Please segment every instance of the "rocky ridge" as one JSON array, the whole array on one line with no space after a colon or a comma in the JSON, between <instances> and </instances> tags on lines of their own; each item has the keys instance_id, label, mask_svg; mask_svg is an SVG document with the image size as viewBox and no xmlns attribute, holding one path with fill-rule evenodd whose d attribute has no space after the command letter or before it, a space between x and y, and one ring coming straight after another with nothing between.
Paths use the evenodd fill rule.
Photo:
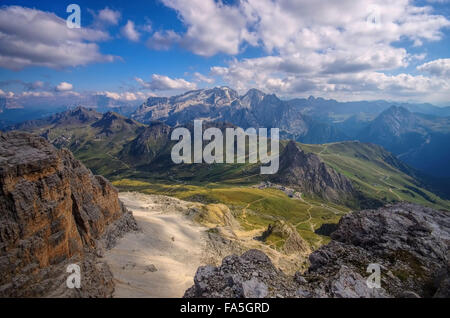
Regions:
<instances>
[{"instance_id":1,"label":"rocky ridge","mask_svg":"<svg viewBox=\"0 0 450 318\"><path fill-rule=\"evenodd\" d=\"M194 285L186 291L185 297L296 297L300 298L311 297L355 298L408 297L450 297L450 268L449 257L450 235L450 224L447 212L438 211L414 204L401 203L376 210L367 210L350 213L342 218L336 231L331 235L332 241L309 256L310 268L303 273L298 272L292 277L285 274L274 266L269 258L261 251L251 250L240 256L232 255L225 258L219 267L207 266L199 268L194 279ZM381 272L381 288L369 288L366 282L371 273L367 272L368 264L379 264Z\"/></svg>"},{"instance_id":2,"label":"rocky ridge","mask_svg":"<svg viewBox=\"0 0 450 318\"><path fill-rule=\"evenodd\" d=\"M350 198L354 193L354 189L350 180L333 169L326 166L317 155L305 152L297 146L295 142L290 141L280 155L280 168L277 174L273 176L272 181L280 183L284 185L293 186L300 189L301 192L305 193L318 195L328 200L337 201Z\"/></svg>"},{"instance_id":3,"label":"rocky ridge","mask_svg":"<svg viewBox=\"0 0 450 318\"><path fill-rule=\"evenodd\" d=\"M119 200L117 191L107 180L100 176L95 176L66 150L57 150L43 138L20 132L0 133L0 297L110 297L114 288L111 274L107 265L99 259L103 254L103 249L112 247L116 240L126 232L138 229L135 220ZM67 289L66 282L68 275L65 270L68 264L78 264L81 269L81 289Z\"/></svg>"}]
</instances>

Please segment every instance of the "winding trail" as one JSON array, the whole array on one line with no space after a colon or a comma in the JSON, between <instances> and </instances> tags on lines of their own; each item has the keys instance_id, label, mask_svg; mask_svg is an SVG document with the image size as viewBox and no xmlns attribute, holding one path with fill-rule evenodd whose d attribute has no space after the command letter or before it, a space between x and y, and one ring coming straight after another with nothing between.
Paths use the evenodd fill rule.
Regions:
<instances>
[{"instance_id":1,"label":"winding trail","mask_svg":"<svg viewBox=\"0 0 450 318\"><path fill-rule=\"evenodd\" d=\"M403 200L397 193L393 191L393 187L395 189L397 189L396 187L388 182L386 181L388 180L392 177L391 176L387 176L382 173L376 169L373 169L380 175L379 179L381 182L389 186L389 187L388 191L394 195L401 201ZM377 194L378 193L382 190L377 190Z\"/></svg>"}]
</instances>

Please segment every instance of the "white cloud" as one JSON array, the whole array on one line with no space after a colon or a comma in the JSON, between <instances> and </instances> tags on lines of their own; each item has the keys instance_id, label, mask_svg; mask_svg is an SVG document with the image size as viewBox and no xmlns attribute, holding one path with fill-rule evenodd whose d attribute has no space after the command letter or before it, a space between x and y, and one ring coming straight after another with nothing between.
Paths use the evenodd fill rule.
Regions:
<instances>
[{"instance_id":1,"label":"white cloud","mask_svg":"<svg viewBox=\"0 0 450 318\"><path fill-rule=\"evenodd\" d=\"M40 92L32 91L25 91L20 94L20 97L52 97L55 95L51 92L45 91L38 91Z\"/></svg>"},{"instance_id":2,"label":"white cloud","mask_svg":"<svg viewBox=\"0 0 450 318\"><path fill-rule=\"evenodd\" d=\"M180 78L176 79L173 79L167 76L155 74L153 74L151 82L146 82L140 78L135 78L136 81L144 88L156 91L182 90L192 90L197 88L196 84L192 83Z\"/></svg>"},{"instance_id":3,"label":"white cloud","mask_svg":"<svg viewBox=\"0 0 450 318\"><path fill-rule=\"evenodd\" d=\"M101 95L105 96L114 100L121 101L133 102L134 101L142 101L146 99L151 96L156 96L152 93L138 92L117 92L106 91L102 92L98 92L97 95Z\"/></svg>"},{"instance_id":4,"label":"white cloud","mask_svg":"<svg viewBox=\"0 0 450 318\"><path fill-rule=\"evenodd\" d=\"M71 91L73 89L73 85L69 83L65 82L61 82L61 83L57 85L55 89L57 90L55 91L62 92Z\"/></svg>"},{"instance_id":5,"label":"white cloud","mask_svg":"<svg viewBox=\"0 0 450 318\"><path fill-rule=\"evenodd\" d=\"M195 72L193 75L196 82L203 82L208 84L212 84L216 81L214 80L216 79L208 77L198 72Z\"/></svg>"},{"instance_id":6,"label":"white cloud","mask_svg":"<svg viewBox=\"0 0 450 318\"><path fill-rule=\"evenodd\" d=\"M67 28L65 20L58 17L53 13L17 6L6 6L0 8L0 67L15 70L20 70L29 66L43 66L53 68L60 68L80 66L96 62L112 62L116 57L109 55L104 55L100 53L98 45L94 42L107 40L109 36L105 32L88 28L72 29Z\"/></svg>"},{"instance_id":7,"label":"white cloud","mask_svg":"<svg viewBox=\"0 0 450 318\"><path fill-rule=\"evenodd\" d=\"M181 40L181 36L172 30L167 30L165 31L158 31L153 34L152 37L149 38L147 42L147 46L151 49L158 50L169 50L173 45L178 44Z\"/></svg>"},{"instance_id":8,"label":"white cloud","mask_svg":"<svg viewBox=\"0 0 450 318\"><path fill-rule=\"evenodd\" d=\"M176 10L187 27L186 33L182 35L181 40L182 45L198 55L209 56L222 52L229 54L238 54L241 42L246 41L251 42L252 40L250 33L247 29L247 22L246 17L240 8L233 6L229 6L213 0L193 0L189 1L177 0L161 0L165 5Z\"/></svg>"},{"instance_id":9,"label":"white cloud","mask_svg":"<svg viewBox=\"0 0 450 318\"><path fill-rule=\"evenodd\" d=\"M430 6L418 7L414 2L406 0L393 1L383 0L371 0L370 2L347 0L336 1L328 0L311 1L307 0L243 0L233 6L217 5L216 10L237 10L241 16L245 16L247 33L251 35L248 40L235 35L234 40L240 39L238 46L230 37L229 46L235 48L247 44L260 46L265 50L266 56L254 58L234 59L221 66L213 66L210 73L242 92L253 87L285 96L295 96L312 94L327 97L341 97L345 99L364 96L371 98L401 98L416 97L422 100L442 98L447 101L450 94L449 85L439 79L403 74L409 65L425 58L426 54L422 52L410 55L406 47L398 47L398 41L408 42L418 47L429 41L440 41L443 37L442 30L450 26L450 21L445 17L434 12ZM442 71L445 63L441 62L437 71L435 65L428 65L418 69L435 75ZM193 18L187 24L187 34L196 25L202 25L202 19L197 24ZM185 21L185 8L181 5L176 9ZM210 48L211 52L228 52L216 46L216 49ZM236 49L227 53L233 54L240 50ZM179 3L171 1L172 7ZM399 74L394 76L386 75L389 73Z\"/></svg>"},{"instance_id":10,"label":"white cloud","mask_svg":"<svg viewBox=\"0 0 450 318\"><path fill-rule=\"evenodd\" d=\"M0 90L0 96L8 98L11 98L15 96L16 95L12 92L11 91L7 92L6 92L1 89Z\"/></svg>"},{"instance_id":11,"label":"white cloud","mask_svg":"<svg viewBox=\"0 0 450 318\"><path fill-rule=\"evenodd\" d=\"M130 20L128 20L127 23L121 30L122 35L131 41L137 42L140 38L140 34L136 29L134 22Z\"/></svg>"},{"instance_id":12,"label":"white cloud","mask_svg":"<svg viewBox=\"0 0 450 318\"><path fill-rule=\"evenodd\" d=\"M313 50L350 50L375 45L381 48L405 37L419 45L424 41L435 41L442 38L441 28L450 26L450 21L443 16L434 14L430 7L415 6L413 2L406 0L391 1L387 0L356 1L350 0L319 0L315 1L305 0L243 0L234 5L225 5L221 1L207 0L193 0L188 2L180 0L162 0L165 5L176 10L186 26L186 31L182 36L182 42L184 46L199 55L210 56L218 53L237 54L242 44L256 45L260 44L269 52L278 52L282 55ZM374 12L380 17L373 23L368 20Z\"/></svg>"},{"instance_id":13,"label":"white cloud","mask_svg":"<svg viewBox=\"0 0 450 318\"><path fill-rule=\"evenodd\" d=\"M121 13L119 11L113 10L107 7L98 12L97 17L97 19L101 21L112 25L116 25L118 24L121 17Z\"/></svg>"},{"instance_id":14,"label":"white cloud","mask_svg":"<svg viewBox=\"0 0 450 318\"><path fill-rule=\"evenodd\" d=\"M450 59L448 58L446 59L440 59L428 62L417 67L418 71L429 73L430 75L450 78Z\"/></svg>"}]
</instances>

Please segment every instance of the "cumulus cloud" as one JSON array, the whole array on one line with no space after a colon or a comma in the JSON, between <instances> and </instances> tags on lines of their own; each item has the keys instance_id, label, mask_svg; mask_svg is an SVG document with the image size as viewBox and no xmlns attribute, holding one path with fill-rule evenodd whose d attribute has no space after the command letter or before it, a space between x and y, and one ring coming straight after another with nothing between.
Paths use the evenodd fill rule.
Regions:
<instances>
[{"instance_id":1,"label":"cumulus cloud","mask_svg":"<svg viewBox=\"0 0 450 318\"><path fill-rule=\"evenodd\" d=\"M180 43L185 47L195 53L204 56L210 56L219 53L238 54L240 45L243 41L254 42L247 28L247 18L241 8L234 6L224 5L221 1L217 2L213 0L193 0L189 1L177 0L161 0L165 5L177 11L187 28L186 34L180 35Z\"/></svg>"},{"instance_id":2,"label":"cumulus cloud","mask_svg":"<svg viewBox=\"0 0 450 318\"><path fill-rule=\"evenodd\" d=\"M163 75L153 74L150 82L147 82L142 79L138 77L134 79L140 84L142 88L148 89L156 91L182 90L192 90L197 88L196 84L192 83L180 78L173 79L167 76Z\"/></svg>"},{"instance_id":3,"label":"cumulus cloud","mask_svg":"<svg viewBox=\"0 0 450 318\"><path fill-rule=\"evenodd\" d=\"M116 25L118 24L121 17L121 13L119 11L113 10L107 7L101 10L100 10L96 16L97 19L101 22L108 23L106 24Z\"/></svg>"},{"instance_id":4,"label":"cumulus cloud","mask_svg":"<svg viewBox=\"0 0 450 318\"><path fill-rule=\"evenodd\" d=\"M89 28L75 29L67 28L66 21L51 13L18 6L6 6L0 8L0 67L15 70L20 70L29 66L43 66L53 68L60 68L80 66L96 62L112 62L116 57L109 55L103 55L95 42L109 39L108 34L102 31Z\"/></svg>"},{"instance_id":5,"label":"cumulus cloud","mask_svg":"<svg viewBox=\"0 0 450 318\"><path fill-rule=\"evenodd\" d=\"M172 30L168 30L164 31L158 31L153 34L148 40L147 42L147 46L151 49L158 50L168 50L174 45L178 44L181 40L181 36Z\"/></svg>"},{"instance_id":6,"label":"cumulus cloud","mask_svg":"<svg viewBox=\"0 0 450 318\"><path fill-rule=\"evenodd\" d=\"M61 83L57 85L55 89L57 90L55 91L62 92L71 91L73 89L73 85L69 83L65 82L61 82Z\"/></svg>"},{"instance_id":7,"label":"cumulus cloud","mask_svg":"<svg viewBox=\"0 0 450 318\"><path fill-rule=\"evenodd\" d=\"M196 82L203 82L209 84L213 84L215 81L215 79L210 77L208 77L198 72L195 72L193 75L194 78Z\"/></svg>"},{"instance_id":8,"label":"cumulus cloud","mask_svg":"<svg viewBox=\"0 0 450 318\"><path fill-rule=\"evenodd\" d=\"M450 59L439 59L437 60L431 61L421 65L417 67L418 71L429 73L430 75L450 78Z\"/></svg>"},{"instance_id":9,"label":"cumulus cloud","mask_svg":"<svg viewBox=\"0 0 450 318\"><path fill-rule=\"evenodd\" d=\"M450 27L450 21L444 16L434 12L431 6L418 6L415 2L404 0L397 1L375 0L369 2L346 0L339 1L323 0L314 1L304 0L242 0L233 5L226 5L221 2L216 3L208 18L196 16L194 12L186 12L186 8L177 1L168 0L163 2L178 11L188 31L182 35L185 40L193 29L202 29L204 21L212 21L218 11L228 21L219 27L227 30L227 37L222 38L222 44L208 50L208 54L202 54L202 39L190 39L192 44L201 47L198 51L189 47L194 53L205 55L221 52L231 54L238 54L242 45L255 45L265 50L265 56L255 58L233 59L224 65L211 67L211 73L242 92L253 87L287 96L310 94L333 97L340 96L351 98L359 94L375 98L394 98L405 95L423 97L426 89L434 89L442 96L449 93L446 83L438 79L401 73L412 63L422 60L426 57L424 52L410 54L407 49L409 45L419 47L426 42L443 40L442 29ZM443 76L446 63L441 61L438 68L436 64L420 67L419 70L430 74ZM232 23L232 19L225 13L230 10L235 13L233 20L244 16L245 24ZM246 36L233 32L235 24L247 29ZM397 46L400 40L409 44L402 47ZM385 75L392 72L400 75L392 76ZM215 41L210 41L211 46L215 46ZM228 49L224 49L225 42Z\"/></svg>"},{"instance_id":10,"label":"cumulus cloud","mask_svg":"<svg viewBox=\"0 0 450 318\"><path fill-rule=\"evenodd\" d=\"M134 21L128 20L126 24L121 30L122 35L128 39L129 40L135 42L139 41L140 37L140 34L136 29Z\"/></svg>"},{"instance_id":11,"label":"cumulus cloud","mask_svg":"<svg viewBox=\"0 0 450 318\"><path fill-rule=\"evenodd\" d=\"M188 2L180 0L162 0L165 5L177 11L182 21L186 26L186 32L181 35L184 46L197 54L208 56L219 53L238 54L242 44L256 45L260 44L269 52L277 52L290 54L300 51L330 49L345 50L376 45L387 45L402 38L407 38L419 45L424 41L434 41L442 38L441 28L450 26L450 21L443 16L433 14L431 7L419 7L406 0L395 1L381 0L374 0L369 3L363 1L343 0L339 1L325 0L312 1L308 0L243 0L233 5L227 5L220 1L208 0L193 0ZM371 18L375 13L376 19Z\"/></svg>"}]
</instances>

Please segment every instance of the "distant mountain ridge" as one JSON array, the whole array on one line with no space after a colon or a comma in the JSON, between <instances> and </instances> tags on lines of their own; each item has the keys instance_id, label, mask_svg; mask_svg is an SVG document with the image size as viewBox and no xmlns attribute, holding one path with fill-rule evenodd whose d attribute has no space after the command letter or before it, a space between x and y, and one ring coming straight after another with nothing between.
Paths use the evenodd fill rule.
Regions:
<instances>
[{"instance_id":1,"label":"distant mountain ridge","mask_svg":"<svg viewBox=\"0 0 450 318\"><path fill-rule=\"evenodd\" d=\"M275 94L267 94L255 89L249 90L245 95L241 96L235 91L227 87L191 91L184 94L171 97L151 97L131 115L132 119L145 123L157 120L162 121L171 126L187 124L195 119L202 119L213 121L228 122L245 129L249 127L279 128L283 137L309 143L320 143L332 141L338 141L347 139L346 135L338 129L325 123L320 123L309 117L302 114L287 102L280 99Z\"/></svg>"},{"instance_id":2,"label":"distant mountain ridge","mask_svg":"<svg viewBox=\"0 0 450 318\"><path fill-rule=\"evenodd\" d=\"M450 106L446 107L440 107L427 103L420 104L397 102L381 100L369 101L362 101L340 102L332 99L316 98L312 96L308 98L296 98L288 101L289 104L295 107L303 113L301 114L309 115L314 118L320 119L329 122L340 122L358 114L363 115L367 118L374 118L392 106L403 107L411 112L442 117L446 117L450 116Z\"/></svg>"},{"instance_id":3,"label":"distant mountain ridge","mask_svg":"<svg viewBox=\"0 0 450 318\"><path fill-rule=\"evenodd\" d=\"M426 172L435 176L446 177L450 177L450 151L448 145L450 141L450 118L419 114L410 112L405 108L397 106L393 106L382 113L359 132L358 139L364 142L370 142L378 144L382 146L396 155L401 159L415 168Z\"/></svg>"}]
</instances>

